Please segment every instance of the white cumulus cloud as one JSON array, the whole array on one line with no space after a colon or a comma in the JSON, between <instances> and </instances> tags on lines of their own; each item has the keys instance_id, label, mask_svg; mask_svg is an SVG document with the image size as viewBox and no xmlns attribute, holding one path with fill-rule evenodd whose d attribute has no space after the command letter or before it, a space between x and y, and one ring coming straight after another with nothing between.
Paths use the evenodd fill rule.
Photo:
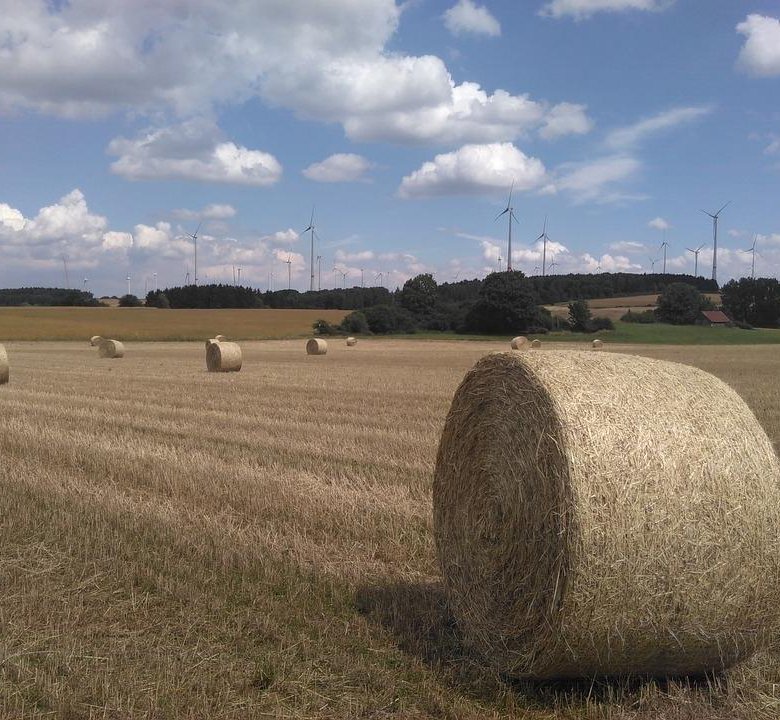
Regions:
<instances>
[{"instance_id":1,"label":"white cumulus cloud","mask_svg":"<svg viewBox=\"0 0 780 720\"><path fill-rule=\"evenodd\" d=\"M501 33L501 25L485 6L479 5L471 0L458 0L458 2L444 13L444 22L447 29L456 36L466 33L479 34L498 37Z\"/></svg>"},{"instance_id":2,"label":"white cumulus cloud","mask_svg":"<svg viewBox=\"0 0 780 720\"><path fill-rule=\"evenodd\" d=\"M302 171L305 177L318 182L355 182L363 179L371 164L367 159L357 154L349 153L338 153L332 155L320 162L311 164Z\"/></svg>"},{"instance_id":3,"label":"white cumulus cloud","mask_svg":"<svg viewBox=\"0 0 780 720\"><path fill-rule=\"evenodd\" d=\"M737 64L744 71L750 74L761 77L771 77L780 75L780 19L774 17L755 14L749 14L745 20L736 26L737 32L745 36L746 40L738 56Z\"/></svg>"},{"instance_id":4,"label":"white cumulus cloud","mask_svg":"<svg viewBox=\"0 0 780 720\"><path fill-rule=\"evenodd\" d=\"M631 10L650 11L660 11L672 4L675 0L550 0L541 9L540 14L551 17L558 18L569 16L579 19L587 18L599 12L622 12Z\"/></svg>"},{"instance_id":5,"label":"white cumulus cloud","mask_svg":"<svg viewBox=\"0 0 780 720\"><path fill-rule=\"evenodd\" d=\"M606 139L606 144L613 149L622 149L634 146L645 138L661 131L675 127L682 124L691 122L707 115L712 111L712 107L700 106L698 107L681 107L660 113L631 125L616 129L609 133Z\"/></svg>"},{"instance_id":6,"label":"white cumulus cloud","mask_svg":"<svg viewBox=\"0 0 780 720\"><path fill-rule=\"evenodd\" d=\"M648 227L661 231L667 230L671 228L670 222L661 217L657 217L648 222Z\"/></svg>"},{"instance_id":7,"label":"white cumulus cloud","mask_svg":"<svg viewBox=\"0 0 780 720\"><path fill-rule=\"evenodd\" d=\"M236 211L234 207L228 204L223 204L211 203L199 210L177 209L172 212L173 217L182 220L226 220L236 216Z\"/></svg>"},{"instance_id":8,"label":"white cumulus cloud","mask_svg":"<svg viewBox=\"0 0 780 720\"><path fill-rule=\"evenodd\" d=\"M522 191L538 188L546 179L546 171L542 162L536 158L527 156L511 143L495 143L483 145L465 145L456 151L435 156L433 161L426 162L417 170L403 178L398 193L403 198L444 195L492 194L499 190L507 190L514 181L515 190Z\"/></svg>"},{"instance_id":9,"label":"white cumulus cloud","mask_svg":"<svg viewBox=\"0 0 780 720\"><path fill-rule=\"evenodd\" d=\"M580 135L588 133L593 127L593 123L586 113L586 106L564 102L554 106L545 117L542 127L538 134L545 139L552 139L566 135Z\"/></svg>"},{"instance_id":10,"label":"white cumulus cloud","mask_svg":"<svg viewBox=\"0 0 780 720\"><path fill-rule=\"evenodd\" d=\"M571 194L577 203L590 202L607 203L638 199L643 197L626 193L622 188L623 184L633 178L641 168L641 164L637 159L630 156L617 155L606 157L583 163L568 163L556 168L556 178L550 187L555 191L563 191Z\"/></svg>"}]
</instances>

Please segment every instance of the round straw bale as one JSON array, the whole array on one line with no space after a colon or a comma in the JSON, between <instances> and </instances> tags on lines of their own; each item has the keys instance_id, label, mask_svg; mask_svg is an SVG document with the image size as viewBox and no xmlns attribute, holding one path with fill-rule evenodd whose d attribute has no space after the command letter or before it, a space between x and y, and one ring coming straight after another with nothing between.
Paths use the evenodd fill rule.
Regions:
<instances>
[{"instance_id":1,"label":"round straw bale","mask_svg":"<svg viewBox=\"0 0 780 720\"><path fill-rule=\"evenodd\" d=\"M242 352L240 347L237 343L229 342L213 342L206 347L206 361L208 372L235 372L240 371L242 364Z\"/></svg>"},{"instance_id":2,"label":"round straw bale","mask_svg":"<svg viewBox=\"0 0 780 720\"><path fill-rule=\"evenodd\" d=\"M99 356L101 358L117 359L124 357L124 346L120 341L108 339L101 339L98 346Z\"/></svg>"},{"instance_id":3,"label":"round straw bale","mask_svg":"<svg viewBox=\"0 0 780 720\"><path fill-rule=\"evenodd\" d=\"M4 345L0 344L0 385L8 383L10 375L10 366L7 352Z\"/></svg>"},{"instance_id":4,"label":"round straw bale","mask_svg":"<svg viewBox=\"0 0 780 720\"><path fill-rule=\"evenodd\" d=\"M346 341L346 345L351 347L357 345L358 340L356 338L349 336L351 337L347 337Z\"/></svg>"},{"instance_id":5,"label":"round straw bale","mask_svg":"<svg viewBox=\"0 0 780 720\"><path fill-rule=\"evenodd\" d=\"M327 352L327 343L324 339L318 338L312 338L307 341L306 348L307 355L325 355Z\"/></svg>"},{"instance_id":6,"label":"round straw bale","mask_svg":"<svg viewBox=\"0 0 780 720\"><path fill-rule=\"evenodd\" d=\"M90 341L90 345L94 347L99 345L100 341L103 340L101 336L96 335L91 337Z\"/></svg>"},{"instance_id":7,"label":"round straw bale","mask_svg":"<svg viewBox=\"0 0 780 720\"><path fill-rule=\"evenodd\" d=\"M219 342L223 342L227 341L227 340L226 336L219 334L217 335L216 335L214 339Z\"/></svg>"},{"instance_id":8,"label":"round straw bale","mask_svg":"<svg viewBox=\"0 0 780 720\"><path fill-rule=\"evenodd\" d=\"M597 338L592 341L592 348L595 349L601 349L603 346L603 341Z\"/></svg>"},{"instance_id":9,"label":"round straw bale","mask_svg":"<svg viewBox=\"0 0 780 720\"><path fill-rule=\"evenodd\" d=\"M465 641L509 675L542 679L604 675L677 675L724 668L747 656L771 639L780 611L780 464L764 431L739 395L716 377L689 366L621 354L562 352L541 354L495 353L482 358L467 374L455 394L440 442L433 485L434 525L438 556L453 612Z\"/></svg>"},{"instance_id":10,"label":"round straw bale","mask_svg":"<svg viewBox=\"0 0 780 720\"><path fill-rule=\"evenodd\" d=\"M531 343L531 347L534 348L540 348L542 344L540 339L534 339Z\"/></svg>"},{"instance_id":11,"label":"round straw bale","mask_svg":"<svg viewBox=\"0 0 780 720\"><path fill-rule=\"evenodd\" d=\"M205 341L205 346L207 350L210 345L220 342L217 339L213 338Z\"/></svg>"},{"instance_id":12,"label":"round straw bale","mask_svg":"<svg viewBox=\"0 0 780 720\"><path fill-rule=\"evenodd\" d=\"M517 336L511 340L510 347L515 350L525 349L528 343L528 339L524 336Z\"/></svg>"}]
</instances>

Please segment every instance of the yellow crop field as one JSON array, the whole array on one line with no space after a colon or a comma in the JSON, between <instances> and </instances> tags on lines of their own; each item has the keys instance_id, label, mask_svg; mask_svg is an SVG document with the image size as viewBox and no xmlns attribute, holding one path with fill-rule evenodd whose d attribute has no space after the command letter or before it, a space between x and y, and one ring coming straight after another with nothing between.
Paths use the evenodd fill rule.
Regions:
<instances>
[{"instance_id":1,"label":"yellow crop field","mask_svg":"<svg viewBox=\"0 0 780 720\"><path fill-rule=\"evenodd\" d=\"M162 340L199 340L222 334L233 339L258 339L296 337L312 333L312 323L321 318L337 325L348 312L341 310L211 309L162 310L154 308L130 308L108 307L89 308L69 307L0 307L0 340L87 340L94 335L129 341Z\"/></svg>"},{"instance_id":2,"label":"yellow crop field","mask_svg":"<svg viewBox=\"0 0 780 720\"><path fill-rule=\"evenodd\" d=\"M500 677L463 649L443 594L432 538L431 485L438 439L454 391L468 368L486 352L508 348L507 343L361 339L354 348L332 339L326 356L306 356L304 340L243 342L244 366L238 374L207 374L202 342L127 343L125 359L102 361L86 342L7 342L12 382L0 389L0 718L220 719L287 718L484 718L656 720L723 720L780 717L780 644L720 677L703 680L529 684ZM608 346L603 352L621 350L698 365L731 383L750 405L776 445L780 448L780 347ZM559 352L547 343L540 352Z\"/></svg>"}]
</instances>

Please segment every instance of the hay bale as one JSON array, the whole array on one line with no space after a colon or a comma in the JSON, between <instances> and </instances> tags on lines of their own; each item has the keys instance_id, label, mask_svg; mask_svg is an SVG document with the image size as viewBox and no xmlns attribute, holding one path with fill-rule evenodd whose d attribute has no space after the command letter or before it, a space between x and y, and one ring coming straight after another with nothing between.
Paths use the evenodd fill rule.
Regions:
<instances>
[{"instance_id":1,"label":"hay bale","mask_svg":"<svg viewBox=\"0 0 780 720\"><path fill-rule=\"evenodd\" d=\"M91 337L90 341L90 345L93 347L98 346L103 337L96 335Z\"/></svg>"},{"instance_id":2,"label":"hay bale","mask_svg":"<svg viewBox=\"0 0 780 720\"><path fill-rule=\"evenodd\" d=\"M540 348L542 344L540 339L534 339L531 343L531 347L536 349Z\"/></svg>"},{"instance_id":3,"label":"hay bale","mask_svg":"<svg viewBox=\"0 0 780 720\"><path fill-rule=\"evenodd\" d=\"M440 443L433 487L435 539L450 605L466 642L510 675L540 679L635 674L666 675L698 673L730 666L770 640L780 614L780 464L763 429L739 395L716 377L690 366L619 354L563 351L543 354L496 353L482 358L463 380L454 397Z\"/></svg>"},{"instance_id":4,"label":"hay bale","mask_svg":"<svg viewBox=\"0 0 780 720\"><path fill-rule=\"evenodd\" d=\"M358 340L356 338L349 336L346 340L346 345L351 347L357 345Z\"/></svg>"},{"instance_id":5,"label":"hay bale","mask_svg":"<svg viewBox=\"0 0 780 720\"><path fill-rule=\"evenodd\" d=\"M528 339L524 336L517 336L511 340L510 345L512 350L518 350L525 349L528 343Z\"/></svg>"},{"instance_id":6,"label":"hay bale","mask_svg":"<svg viewBox=\"0 0 780 720\"><path fill-rule=\"evenodd\" d=\"M604 344L602 340L598 339L594 339L592 342L592 348L597 350L602 349L603 345Z\"/></svg>"},{"instance_id":7,"label":"hay bale","mask_svg":"<svg viewBox=\"0 0 780 720\"><path fill-rule=\"evenodd\" d=\"M235 372L240 371L242 364L242 352L240 347L237 343L229 342L213 342L206 347L206 364L209 372Z\"/></svg>"},{"instance_id":8,"label":"hay bale","mask_svg":"<svg viewBox=\"0 0 780 720\"><path fill-rule=\"evenodd\" d=\"M119 341L108 339L101 339L98 345L99 358L103 358L116 359L124 357L124 345Z\"/></svg>"},{"instance_id":9,"label":"hay bale","mask_svg":"<svg viewBox=\"0 0 780 720\"><path fill-rule=\"evenodd\" d=\"M4 345L0 344L0 385L6 384L9 382L10 372L10 366L7 352Z\"/></svg>"},{"instance_id":10,"label":"hay bale","mask_svg":"<svg viewBox=\"0 0 780 720\"><path fill-rule=\"evenodd\" d=\"M306 348L307 355L325 355L327 352L327 343L324 339L318 338L312 338L307 341Z\"/></svg>"},{"instance_id":11,"label":"hay bale","mask_svg":"<svg viewBox=\"0 0 780 720\"><path fill-rule=\"evenodd\" d=\"M223 342L227 341L227 340L226 336L219 334L217 335L216 335L214 339L218 342Z\"/></svg>"},{"instance_id":12,"label":"hay bale","mask_svg":"<svg viewBox=\"0 0 780 720\"><path fill-rule=\"evenodd\" d=\"M209 339L205 341L205 347L207 350L210 345L215 344L219 342L216 338L212 338L214 339Z\"/></svg>"}]
</instances>

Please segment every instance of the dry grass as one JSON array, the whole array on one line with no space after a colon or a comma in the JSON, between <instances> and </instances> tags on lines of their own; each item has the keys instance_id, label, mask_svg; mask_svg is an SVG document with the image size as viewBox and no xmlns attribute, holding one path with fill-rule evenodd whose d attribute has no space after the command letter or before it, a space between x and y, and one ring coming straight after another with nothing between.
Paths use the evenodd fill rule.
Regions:
<instances>
[{"instance_id":1,"label":"dry grass","mask_svg":"<svg viewBox=\"0 0 780 720\"><path fill-rule=\"evenodd\" d=\"M464 651L443 599L431 532L431 482L438 438L452 395L467 368L488 351L506 349L506 343L447 343L361 340L359 353L338 342L315 364L301 352L300 342L242 343L245 367L237 374L208 374L202 364L202 345L165 343L136 346L122 363L102 363L84 341L77 343L6 343L14 361L14 382L0 392L0 507L0 716L8 718L189 718L470 718L727 720L733 718L777 718L780 713L780 656L769 651L717 678L681 682L517 684L495 675ZM780 347L652 348L641 353L699 365L731 383L751 405L777 447L780 442Z\"/></svg>"},{"instance_id":2,"label":"dry grass","mask_svg":"<svg viewBox=\"0 0 780 720\"><path fill-rule=\"evenodd\" d=\"M337 325L349 311L339 310L161 310L153 308L78 308L0 307L0 338L7 340L75 340L88 338L96 334L125 341L154 340L200 340L214 336L218 329L233 340L296 337L311 334L313 322L320 318Z\"/></svg>"}]
</instances>

